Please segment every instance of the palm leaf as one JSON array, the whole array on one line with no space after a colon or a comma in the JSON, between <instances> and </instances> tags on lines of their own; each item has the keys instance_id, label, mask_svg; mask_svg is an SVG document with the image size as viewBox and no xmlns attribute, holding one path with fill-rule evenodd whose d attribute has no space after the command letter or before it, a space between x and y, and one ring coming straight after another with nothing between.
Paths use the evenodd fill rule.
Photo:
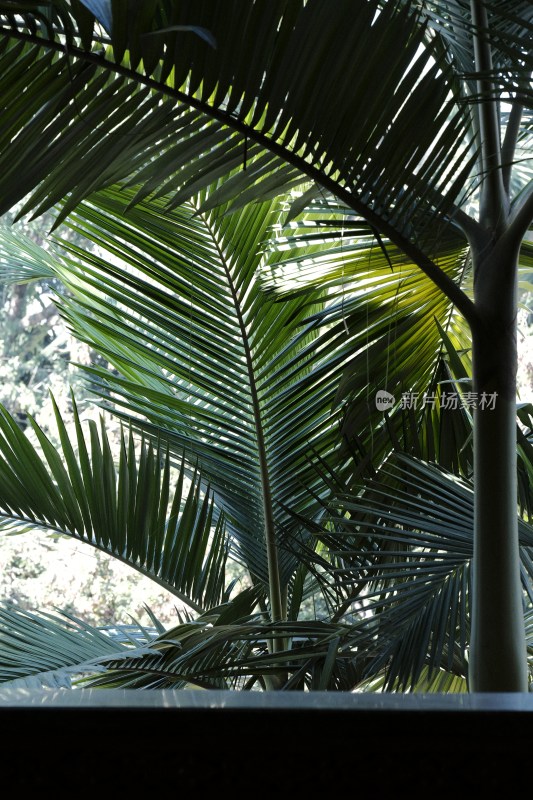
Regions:
<instances>
[{"instance_id":1,"label":"palm leaf","mask_svg":"<svg viewBox=\"0 0 533 800\"><path fill-rule=\"evenodd\" d=\"M175 205L242 163L243 168L215 193L208 193L206 209L240 192L240 201L265 196L301 179L302 173L319 181L388 236L390 240L430 273L434 260L421 255L434 236L432 224L438 212L452 227L460 216L458 208L477 187L476 119L464 97L472 94L471 29L462 3L434 4L418 16L401 10L402 3L388 4L376 15L378 4L366 3L356 12L352 4L338 3L336 11L353 20L358 39L364 38L365 47L355 48L344 26L331 25L331 7L317 3L251 3L245 22L246 30L255 34L244 47L236 16L243 7L229 2L222 13L202 4L199 20L223 46L214 54L194 35L177 48L175 27L182 27L192 6L186 2L176 9L161 3L156 16L133 15L130 30L116 3L106 39L118 60L124 59L124 83L139 81L129 70L140 62L139 34L170 27L162 65L158 65L158 54L145 52L154 75L175 84L166 91L180 102L178 128L186 133L163 148L138 124L148 150L139 155L131 146L127 163L126 148L96 149L95 138L85 140L75 115L64 115L52 134L62 138L63 153L75 140L81 156L79 168L72 154L58 169L53 149L21 184L27 188L51 173L36 201L43 208L64 192L63 169L75 189L64 213L93 188L131 174L131 183L142 186L133 203L153 192ZM528 30L527 3L488 3L497 55L496 76L513 100L521 86L527 105L532 91L522 79L532 60L525 36ZM77 40L69 36L65 4L57 3L79 84L85 92L83 106L92 112L104 84L105 56L86 57L75 51ZM142 371L151 379L135 411L142 414L153 401L168 396L168 386L146 361L128 364L125 348L116 347L125 376L112 386L119 400L132 392L133 377ZM23 19L30 34L20 28L21 20L5 19L19 30L10 32L10 41L25 41L19 53L6 46L6 62L14 79L22 73L18 55L29 65L50 45L33 41L37 28L30 11ZM107 126L106 117L86 117L106 134L136 121L132 103ZM108 308L104 331L88 316L80 321L92 327L91 335L102 340L117 319L116 311ZM412 319L396 329L398 349L405 356L413 339ZM23 142L35 145L41 129L33 111L26 116ZM203 435L202 398L197 398L196 429ZM357 376L346 375L348 387L359 403ZM107 158L99 175L91 162L92 147L95 155ZM244 70L235 65L234 53L246 51ZM82 58L93 62L94 75L81 70ZM383 373L384 357L376 346L373 357ZM346 307L340 307L335 322L346 324ZM384 61L376 43L386 43L389 61ZM368 109L368 125L360 125L360 108ZM318 92L323 101L320 114L311 100ZM280 68L274 71L267 68L262 53ZM452 279L444 282L450 297L456 285ZM429 346L420 362L427 367L431 357ZM12 129L6 138L6 152L15 140ZM416 123L426 140L411 136ZM433 28L431 34L419 23L424 17ZM88 37L86 9L80 19ZM256 50L257 37L270 46ZM454 42L454 56L450 61L447 46ZM148 110L151 99L148 91L142 98ZM153 435L163 423L158 418L153 424ZM383 327L375 341L386 341ZM170 366L159 357L158 370ZM520 199L521 184L512 189ZM64 64L56 70L64 79ZM304 498L295 507L303 512ZM525 130L530 123L530 115L525 115ZM93 309L101 306L90 297ZM120 81L110 92L120 91ZM32 78L40 71L34 64ZM424 42L429 49L418 52Z\"/></svg>"},{"instance_id":2,"label":"palm leaf","mask_svg":"<svg viewBox=\"0 0 533 800\"><path fill-rule=\"evenodd\" d=\"M108 672L88 678L84 685L106 688L181 688L186 685L207 689L219 688L248 689L266 687L269 681L277 681L277 687L286 689L339 690L351 689L357 680L357 675L352 665L353 657L350 651L341 652L340 647L347 638L349 630L346 626L321 622L266 623L249 617L230 620L222 614L208 614L193 625L181 626L169 631L151 643L151 653L114 662L111 658L107 663ZM275 649L273 641L291 642L290 649Z\"/></svg>"},{"instance_id":3,"label":"palm leaf","mask_svg":"<svg viewBox=\"0 0 533 800\"><path fill-rule=\"evenodd\" d=\"M138 626L124 626L124 630L106 631L89 625L69 615L29 612L7 603L0 606L0 683L5 688L70 688L74 679L84 673L93 674L102 670L100 661L111 658L119 659L134 652L140 654L147 651L150 638L154 638L155 634L150 635Z\"/></svg>"},{"instance_id":4,"label":"palm leaf","mask_svg":"<svg viewBox=\"0 0 533 800\"><path fill-rule=\"evenodd\" d=\"M420 245L437 212L454 223L458 208L477 186L476 117L466 99L473 83L472 26L462 3L411 4L367 2L356 6L348 0L312 2L249 2L244 12L240 0L226 0L223 13L212 3L111 3L111 27L99 31L84 4L58 1L41 4L50 12L44 25L41 8L33 6L13 17L11 3L0 4L0 31L4 41L2 70L10 120L2 148L2 172L9 180L17 169L17 188L11 183L6 202L10 204L34 187L42 186L28 207L43 209L70 193L70 207L100 185L130 176L131 184L142 185L139 198L154 190L177 204L243 164L219 192L220 203L230 194L240 202L273 195L306 175L334 193L427 267ZM530 68L528 3L516 0L507 4L489 3L496 75L502 90L530 104L532 92L524 78ZM94 26L94 49L89 43Z\"/></svg>"},{"instance_id":5,"label":"palm leaf","mask_svg":"<svg viewBox=\"0 0 533 800\"><path fill-rule=\"evenodd\" d=\"M398 687L403 689L416 685L427 667L429 681L438 669L465 676L469 634L470 567L473 551L473 489L467 482L413 457L398 453L391 456L358 497L338 491L337 511L330 514L321 527L313 526L314 534L326 548L319 557L316 547L301 553L302 560L314 561L315 568L329 568L346 593L343 611L352 622L353 634L350 644L365 662L364 669L367 677L386 669L388 688ZM533 528L520 519L521 568L525 607L531 615L533 566L532 558Z\"/></svg>"},{"instance_id":6,"label":"palm leaf","mask_svg":"<svg viewBox=\"0 0 533 800\"><path fill-rule=\"evenodd\" d=\"M302 297L311 289L322 289L328 292L328 306L313 316L319 325L326 327L320 338L345 359L336 401L343 413L343 435L376 465L390 452L391 444L470 477L472 467L471 422L460 403L455 411L442 403L443 393L469 389L464 377L471 375L470 331L464 318L426 275L388 240L376 236L365 221L355 217L350 209L325 196L307 206L305 214L293 221L271 240L272 260L262 269L265 288L283 298ZM470 294L471 268L469 254L461 238L448 228L435 232L433 258L444 274ZM395 397L394 407L384 413L375 406L377 390L386 390Z\"/></svg>"},{"instance_id":7,"label":"palm leaf","mask_svg":"<svg viewBox=\"0 0 533 800\"><path fill-rule=\"evenodd\" d=\"M368 464L379 465L393 447L428 461L435 461L448 470L470 479L473 468L472 416L475 399L472 382L471 333L463 316L420 270L388 240L378 236L365 221L354 216L352 210L323 194L310 203L305 199L305 212L280 228L268 243L273 256L261 271L264 287L281 298L303 297L310 290L327 290L328 306L314 316L321 325L329 325L329 333L322 332L320 340L334 342L346 361L336 400L343 411L343 432L352 449L364 454ZM435 230L432 252L433 261L469 296L473 296L471 257L460 236L447 227ZM526 406L519 406L517 432L520 509L531 515L532 506L531 457L522 428L532 429ZM520 254L519 279L525 290L531 269L531 244L525 241ZM395 396L395 405L384 413L375 407L376 392L384 388Z\"/></svg>"},{"instance_id":8,"label":"palm leaf","mask_svg":"<svg viewBox=\"0 0 533 800\"><path fill-rule=\"evenodd\" d=\"M238 215L226 215L223 208L201 213L195 203L167 212L160 201L142 202L123 215L132 193L106 190L74 217L74 228L110 255L103 257L63 243L76 258L55 269L74 297L60 299L61 310L75 334L103 354L119 372L119 376L97 367L87 369L94 386L107 403L124 413L149 435L169 442L173 450L199 462L202 473L211 483L233 533L235 551L258 579L267 581L265 532L288 522L281 505L289 503L296 508L321 508L307 489L320 484L307 456L314 448L333 457L339 437L331 409L343 365L337 343L322 345L316 321L307 322L309 314L320 307L320 291L310 306L310 297L281 303L264 295L257 272L263 258L262 245L281 206L276 202L248 207ZM286 584L297 565L291 554L280 554L283 579Z\"/></svg>"},{"instance_id":9,"label":"palm leaf","mask_svg":"<svg viewBox=\"0 0 533 800\"><path fill-rule=\"evenodd\" d=\"M56 260L53 253L53 247L48 251L16 227L5 224L0 224L0 281L7 283L22 283L31 281L51 279L55 276L54 267Z\"/></svg>"},{"instance_id":10,"label":"palm leaf","mask_svg":"<svg viewBox=\"0 0 533 800\"><path fill-rule=\"evenodd\" d=\"M74 404L75 436L74 446L56 407L56 419L61 445L61 455L35 422L30 418L42 455L32 445L5 409L0 409L0 528L6 533L20 533L43 529L55 535L67 535L87 543L120 560L156 581L197 611L222 601L225 591L225 568L227 556L227 538L222 517L215 519L212 497L200 491L200 476L195 473L187 486L184 464L180 469L172 498L169 454L144 442L136 447L133 438L121 433L119 465L115 467L108 439L103 424L99 434L95 422L89 421L89 446L76 408Z\"/></svg>"},{"instance_id":11,"label":"palm leaf","mask_svg":"<svg viewBox=\"0 0 533 800\"><path fill-rule=\"evenodd\" d=\"M418 682L409 689L415 692L420 692L425 694L432 693L465 693L467 690L467 683L464 677L444 670L434 671L424 667L421 672ZM362 692L379 692L391 689L388 685L386 672L383 673L364 681L357 687L357 691Z\"/></svg>"}]
</instances>

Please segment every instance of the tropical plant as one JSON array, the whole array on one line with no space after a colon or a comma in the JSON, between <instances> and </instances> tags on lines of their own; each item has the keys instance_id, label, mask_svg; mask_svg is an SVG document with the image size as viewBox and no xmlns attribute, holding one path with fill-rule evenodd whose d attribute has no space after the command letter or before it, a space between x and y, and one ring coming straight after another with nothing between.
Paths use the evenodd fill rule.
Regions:
<instances>
[{"instance_id":1,"label":"tropical plant","mask_svg":"<svg viewBox=\"0 0 533 800\"><path fill-rule=\"evenodd\" d=\"M96 195L70 219L78 235L90 236L97 250L68 243L47 262L50 274L62 279L70 292L57 302L70 327L114 365L114 371L94 366L84 370L103 402L149 440L163 443L198 466L227 522L227 543L256 586L255 594L236 595L228 607L196 603L189 591L179 595L198 616L149 643L149 650L129 657L103 650L98 666L113 670L97 678L97 685L156 686L274 686L347 689L383 683L389 688L464 686L469 635L468 612L472 495L444 474L440 479L411 454L402 465L411 472L410 480L390 480L392 443L417 456L436 460L468 477L472 466L471 423L462 408L452 413L427 404L422 420L410 409L384 417L370 407L368 361L381 376L386 347L401 355L402 376L391 367L389 385L426 385L438 391L439 380L464 380L465 372L450 339L460 343L465 329L450 319L450 308L430 281L396 252L394 273L376 250L358 240L335 247L343 229L344 209L330 210L327 237L323 232L323 208L309 214L285 237L279 233L265 254L263 243L279 213L280 202L251 206L231 216L218 207L204 214L198 210L206 195L169 212L157 201L139 203L125 216L128 192L111 189ZM287 300L261 290L265 280L302 258L315 267L322 260L331 270L330 282ZM331 410L348 355L357 353L349 376L362 392L359 419L333 415ZM21 257L27 242L19 236L11 278L41 277L43 262ZM121 525L112 525L107 551L139 567L139 560L121 549ZM522 532L524 585L527 590L532 573L527 554L533 540L526 526ZM214 561L207 572L223 588L224 561ZM338 447L340 425L358 431L357 444L346 432L347 447ZM284 608L276 620L270 597L278 586ZM181 585L196 579L196 560L189 559ZM424 357L411 346L423 331L429 340ZM276 561L265 558L269 517ZM313 602L322 621L306 622L308 603ZM182 532L181 551L195 548L189 534ZM528 481L521 496L524 508L532 506ZM385 492L389 498L387 519L377 498ZM348 281L356 281L357 292L344 297ZM380 468L370 480L369 455ZM70 670L81 671L83 651ZM419 498L406 502L405 486ZM253 610L258 600L268 617ZM361 258L367 261L365 278L361 276ZM64 664L53 676L64 680ZM65 525L62 532L81 536Z\"/></svg>"},{"instance_id":2,"label":"tropical plant","mask_svg":"<svg viewBox=\"0 0 533 800\"><path fill-rule=\"evenodd\" d=\"M1 87L5 105L1 158L4 210L32 190L26 209L41 211L64 199L63 218L94 190L127 179L134 188L133 205L152 195L172 210L224 177L217 190L208 192L203 213L232 199L234 209L272 196L305 179L314 182L299 201L299 209L325 193L348 206L366 236L373 234L384 259L390 248L397 248L433 282L466 320L472 330L474 393L498 399L491 412L476 407L474 415L475 534L470 685L475 690L525 690L526 666L516 500L515 318L518 253L533 213L533 194L526 159L531 135L531 53L528 42L533 25L528 1L449 0L430 3L381 2L310 2L248 3L245 16L240 2L219 4L177 3L57 2L0 4L3 43ZM455 278L464 267L473 269L474 296L472 300ZM270 586L274 620L283 612L283 599ZM349 371L344 386L352 391ZM442 267L455 262L455 272Z\"/></svg>"}]
</instances>

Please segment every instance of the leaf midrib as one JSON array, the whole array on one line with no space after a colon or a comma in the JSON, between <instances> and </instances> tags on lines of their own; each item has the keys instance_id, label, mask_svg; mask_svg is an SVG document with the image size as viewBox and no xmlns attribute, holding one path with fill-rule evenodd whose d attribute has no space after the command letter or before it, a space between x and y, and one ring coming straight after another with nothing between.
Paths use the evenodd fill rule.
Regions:
<instances>
[{"instance_id":1,"label":"leaf midrib","mask_svg":"<svg viewBox=\"0 0 533 800\"><path fill-rule=\"evenodd\" d=\"M217 234L211 223L209 216L201 213L200 215L214 243L231 294L238 326L241 333L242 344L249 384L250 400L256 434L257 455L263 507L263 519L268 571L271 614L272 621L283 620L283 609L278 551L275 532L273 500L262 414L248 329L244 318L239 295L228 259Z\"/></svg>"}]
</instances>

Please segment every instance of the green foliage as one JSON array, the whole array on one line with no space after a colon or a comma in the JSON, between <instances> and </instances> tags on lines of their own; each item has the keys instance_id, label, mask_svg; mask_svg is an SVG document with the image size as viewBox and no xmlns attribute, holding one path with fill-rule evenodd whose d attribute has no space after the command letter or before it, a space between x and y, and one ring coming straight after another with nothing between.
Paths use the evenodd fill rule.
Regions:
<instances>
[{"instance_id":1,"label":"green foliage","mask_svg":"<svg viewBox=\"0 0 533 800\"><path fill-rule=\"evenodd\" d=\"M521 239L531 218L530 169L518 162L531 143L531 23L529 2L472 3L472 8L454 0L424 4L400 2L291 2L224 2L224 14L212 2L52 2L19 6L0 2L0 86L6 122L0 133L1 211L26 197L22 212L40 213L60 202L60 217L102 249L97 252L63 241L68 257L59 254L45 265L70 290L58 303L70 327L105 360L84 370L97 396L141 435L140 450L124 434L116 467L105 432L90 426L89 448L77 420L75 451L58 416L62 457L32 422L43 456L38 456L7 413L0 418L2 505L8 530L43 527L86 540L168 585L196 612L175 628L145 637L150 649L110 658L98 685L268 687L321 689L463 687L469 636L473 448L470 413L445 414L443 408L400 409L378 416L373 406L373 391L440 393L443 386L468 387L472 365L465 319L478 329L482 317L471 296L472 260L498 239L493 202L504 199L508 234ZM531 514L531 411L520 409L519 512ZM232 598L224 580L228 550L247 568L253 587ZM521 522L523 597L530 634L532 530ZM311 598L324 609L324 619L303 621L300 611ZM175 500L170 499L170 463L180 464ZM486 132L504 130L501 147L489 148ZM19 274L42 270L38 261L17 263ZM43 631L42 650L61 625L56 620ZM269 237L282 216L293 228ZM481 196L481 221L473 216Z\"/></svg>"},{"instance_id":2,"label":"green foliage","mask_svg":"<svg viewBox=\"0 0 533 800\"><path fill-rule=\"evenodd\" d=\"M285 435L290 455L302 424L302 485L315 486L314 492L293 493L293 463L285 480L270 484L283 490L273 509L277 543L286 564L292 623L270 625L253 609L262 591L219 624L219 611L204 604L199 616L152 642L154 652L125 662L105 662L111 674L98 676L97 685L239 687L263 685L283 671L287 688L430 687L440 674L464 679L467 663L473 499L470 487L412 457L386 457L394 445L423 458L435 459L471 477L471 422L464 410L446 414L440 406L392 411L382 418L386 425L369 424L375 411L357 428L359 444L369 451L365 460L351 447L326 449L312 434L310 410L323 397L324 411L313 424L329 436L330 411L345 364L344 353L361 351L348 371L368 393L368 364L382 376L383 338L396 342L402 330L415 341L423 329L430 338L427 364L419 357L407 358L408 338L401 359L404 381L393 388L436 386L441 379L454 382L467 376L468 350L461 361L451 343L465 341L462 325L425 278L399 257L393 273L373 246L347 245L335 225L318 247L316 240L323 215L318 210L289 241L278 237L266 261L262 246L275 205L228 216L221 210L199 215L193 205L169 212L147 201L123 216L120 211L128 199L110 189L74 218L75 228L111 254L98 255L65 243L71 258L58 260L54 267L71 291L59 304L72 329L115 366L116 371L91 366L85 372L104 400L153 441L168 441L173 452L198 461L228 519L234 550L256 581L263 501L261 480L250 482L258 445L252 424L263 421L265 450L279 452ZM331 268L312 295L295 290L288 299L261 292L264 275L290 268L302 254ZM531 576L531 532L523 528L524 587L527 592ZM301 601L314 597L323 618L310 632ZM351 384L343 425L349 432L360 397ZM244 416L254 385L261 400L258 418ZM283 377L279 402L269 386L277 386L269 369ZM289 426L277 411L278 402L293 409ZM278 328L269 324L273 312L288 321ZM363 258L366 265L366 283L356 272ZM267 564L262 566L264 590L268 593ZM361 313L357 299L363 294L369 303ZM243 473L235 467L249 457L250 465ZM354 281L355 298L342 296ZM245 287L243 304L232 288ZM438 313L451 336L434 322ZM318 293L326 291L327 302L317 305ZM372 476L368 454L380 469ZM97 462L108 448L96 446ZM408 289L417 280L417 301ZM420 309L425 284L429 301ZM445 453L462 455L446 464ZM338 365L331 382L322 380ZM242 230L248 246L240 248Z\"/></svg>"},{"instance_id":3,"label":"green foliage","mask_svg":"<svg viewBox=\"0 0 533 800\"><path fill-rule=\"evenodd\" d=\"M220 601L225 595L225 564L227 556L227 542L223 517L213 520L213 503L209 493L204 496L200 489L200 478L196 472L187 481L186 466L182 464L172 493L169 454L142 441L138 450L132 437L121 436L119 462L116 469L104 427L99 434L95 422L89 421L89 446L75 407L76 453L56 406L56 420L61 448L61 456L36 423L29 417L43 455L37 452L5 409L0 409L0 527L3 532L29 532L42 529L86 542L147 574L198 611Z\"/></svg>"},{"instance_id":4,"label":"green foliage","mask_svg":"<svg viewBox=\"0 0 533 800\"><path fill-rule=\"evenodd\" d=\"M3 686L15 688L71 688L72 678L85 672L94 673L98 668L98 661L103 657L112 657L116 659L131 653L132 647L143 648L150 635L141 629L125 628L122 635L111 630L110 635L75 618L65 615L61 617L56 614L36 614L21 610L12 605L0 606L0 680Z\"/></svg>"}]
</instances>

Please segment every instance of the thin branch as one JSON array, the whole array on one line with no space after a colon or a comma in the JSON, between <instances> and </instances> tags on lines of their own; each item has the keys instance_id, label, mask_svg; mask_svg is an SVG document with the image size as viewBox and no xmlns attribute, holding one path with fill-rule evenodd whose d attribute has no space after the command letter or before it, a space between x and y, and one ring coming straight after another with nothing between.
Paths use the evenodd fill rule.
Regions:
<instances>
[{"instance_id":1,"label":"thin branch","mask_svg":"<svg viewBox=\"0 0 533 800\"><path fill-rule=\"evenodd\" d=\"M482 230L478 222L462 209L456 206L449 216L451 221L453 221L462 232L471 244L478 241L482 233Z\"/></svg>"},{"instance_id":2,"label":"thin branch","mask_svg":"<svg viewBox=\"0 0 533 800\"><path fill-rule=\"evenodd\" d=\"M510 186L513 162L522 117L523 105L515 99L512 106L501 150L502 178L505 192L509 198L510 195Z\"/></svg>"},{"instance_id":3,"label":"thin branch","mask_svg":"<svg viewBox=\"0 0 533 800\"><path fill-rule=\"evenodd\" d=\"M501 152L498 101L494 95L495 89L492 80L488 77L493 71L492 53L488 35L489 29L488 16L483 0L471 0L471 11L474 28L473 39L476 71L478 75L477 83L479 96L479 115L481 135L482 163L482 172L485 177L481 187L480 218L487 221L489 226L496 230L505 225L508 199L504 189L501 166Z\"/></svg>"},{"instance_id":4,"label":"thin branch","mask_svg":"<svg viewBox=\"0 0 533 800\"><path fill-rule=\"evenodd\" d=\"M527 231L533 222L533 183L532 181L524 191L516 203L516 207L513 208L509 224L509 232L513 239L520 243L524 237Z\"/></svg>"}]
</instances>

